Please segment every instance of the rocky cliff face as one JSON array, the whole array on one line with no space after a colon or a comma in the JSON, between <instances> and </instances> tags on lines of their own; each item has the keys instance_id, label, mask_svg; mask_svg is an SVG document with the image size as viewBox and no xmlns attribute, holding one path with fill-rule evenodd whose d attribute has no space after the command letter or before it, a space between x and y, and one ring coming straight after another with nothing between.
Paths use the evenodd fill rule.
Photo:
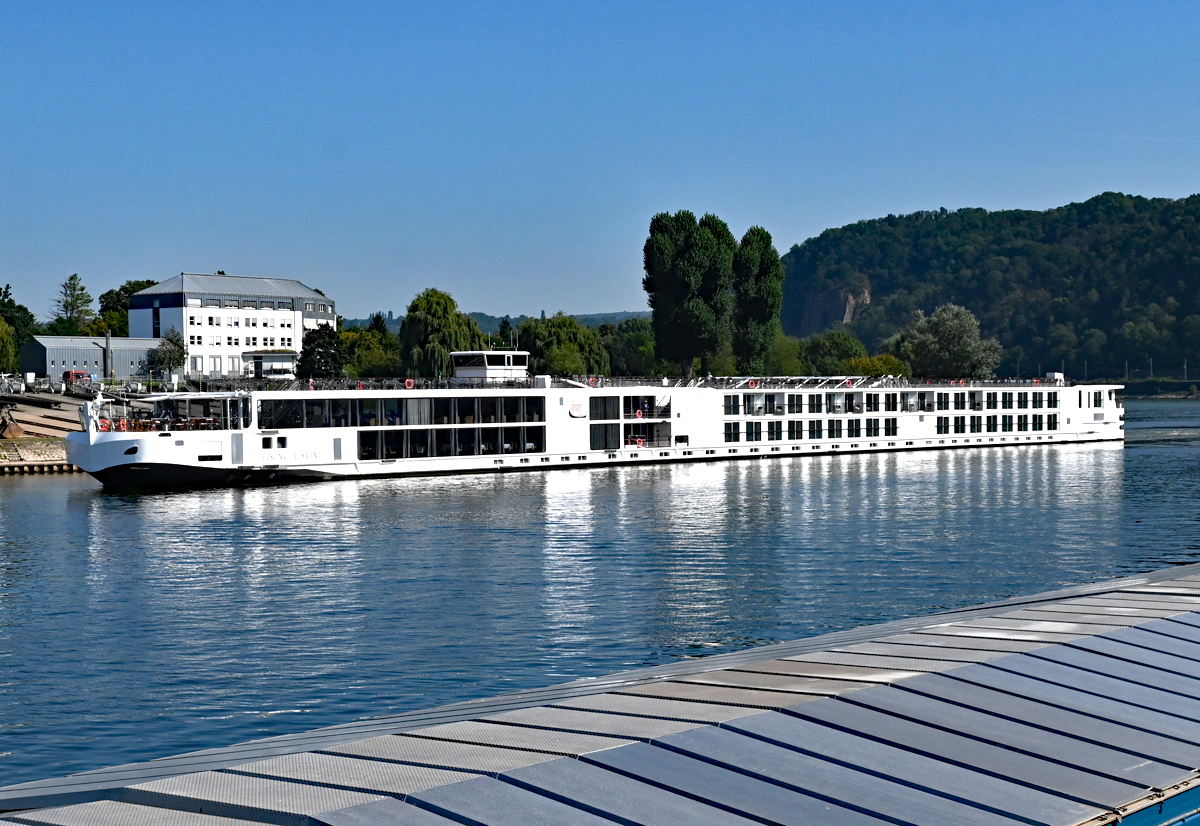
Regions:
<instances>
[{"instance_id":1,"label":"rocky cliff face","mask_svg":"<svg viewBox=\"0 0 1200 826\"><path fill-rule=\"evenodd\" d=\"M871 294L869 288L858 292L842 288L827 291L822 293L799 296L793 295L791 299L801 305L801 312L788 314L784 323L784 329L787 334L802 337L825 330L837 323L849 324L859 316L871 302ZM787 323L787 320L799 318L799 324L794 326Z\"/></svg>"}]
</instances>

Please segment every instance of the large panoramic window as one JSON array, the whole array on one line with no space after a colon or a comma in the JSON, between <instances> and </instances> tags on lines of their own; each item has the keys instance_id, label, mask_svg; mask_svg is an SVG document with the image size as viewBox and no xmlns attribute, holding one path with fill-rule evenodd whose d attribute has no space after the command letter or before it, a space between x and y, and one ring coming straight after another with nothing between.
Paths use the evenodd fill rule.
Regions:
<instances>
[{"instance_id":1,"label":"large panoramic window","mask_svg":"<svg viewBox=\"0 0 1200 826\"><path fill-rule=\"evenodd\" d=\"M595 450L619 450L621 446L621 424L590 424L590 449Z\"/></svg>"},{"instance_id":2,"label":"large panoramic window","mask_svg":"<svg viewBox=\"0 0 1200 826\"><path fill-rule=\"evenodd\" d=\"M593 421L620 420L620 396L607 396L605 397L593 397L589 399L589 417ZM726 396L726 400L737 397Z\"/></svg>"}]
</instances>

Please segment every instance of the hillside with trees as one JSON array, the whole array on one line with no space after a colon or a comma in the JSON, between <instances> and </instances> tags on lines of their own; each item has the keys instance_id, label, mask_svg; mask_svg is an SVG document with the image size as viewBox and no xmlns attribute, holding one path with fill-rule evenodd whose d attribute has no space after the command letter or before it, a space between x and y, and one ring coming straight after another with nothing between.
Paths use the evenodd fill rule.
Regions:
<instances>
[{"instance_id":1,"label":"hillside with trees","mask_svg":"<svg viewBox=\"0 0 1200 826\"><path fill-rule=\"evenodd\" d=\"M941 304L957 304L976 314L984 338L996 338L1005 350L997 372L1004 375L1065 368L1069 374L1082 377L1086 360L1090 376L1121 376L1127 360L1131 368L1144 368L1152 358L1157 369L1200 363L1200 195L1174 201L1105 193L1087 201L1045 211L969 209L916 213L864 221L826 232L792 248L782 259L787 273L781 322L786 333L799 337L830 329L843 329L859 337L872 352L912 322L918 310L930 315Z\"/></svg>"}]
</instances>

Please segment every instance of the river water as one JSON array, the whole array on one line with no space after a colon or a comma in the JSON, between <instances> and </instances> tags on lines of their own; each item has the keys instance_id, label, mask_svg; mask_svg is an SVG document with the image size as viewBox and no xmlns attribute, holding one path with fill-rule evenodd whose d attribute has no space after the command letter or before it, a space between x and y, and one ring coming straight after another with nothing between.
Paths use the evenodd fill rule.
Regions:
<instances>
[{"instance_id":1,"label":"river water","mask_svg":"<svg viewBox=\"0 0 1200 826\"><path fill-rule=\"evenodd\" d=\"M583 470L456 478L332 482L284 488L147 495L108 495L87 477L0 477L0 785L247 740L815 634L1200 560L1200 401L1128 401L1126 445L1003 448L908 454L789 458L684 466Z\"/></svg>"}]
</instances>

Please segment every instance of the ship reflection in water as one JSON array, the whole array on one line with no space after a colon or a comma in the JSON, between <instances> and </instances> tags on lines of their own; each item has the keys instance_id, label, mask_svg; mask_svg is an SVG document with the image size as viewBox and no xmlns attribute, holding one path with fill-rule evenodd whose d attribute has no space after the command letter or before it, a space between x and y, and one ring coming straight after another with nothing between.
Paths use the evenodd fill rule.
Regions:
<instances>
[{"instance_id":1,"label":"ship reflection in water","mask_svg":"<svg viewBox=\"0 0 1200 826\"><path fill-rule=\"evenodd\" d=\"M81 477L7 477L0 481L0 654L6 666L0 701L0 773L11 783L595 675L686 656L714 653L1194 560L1199 451L1193 426L1170 425L1180 437L1137 436L1137 408L1130 402L1130 444L965 450L436 478L345 481L291 487L135 495L109 494Z\"/></svg>"}]
</instances>

